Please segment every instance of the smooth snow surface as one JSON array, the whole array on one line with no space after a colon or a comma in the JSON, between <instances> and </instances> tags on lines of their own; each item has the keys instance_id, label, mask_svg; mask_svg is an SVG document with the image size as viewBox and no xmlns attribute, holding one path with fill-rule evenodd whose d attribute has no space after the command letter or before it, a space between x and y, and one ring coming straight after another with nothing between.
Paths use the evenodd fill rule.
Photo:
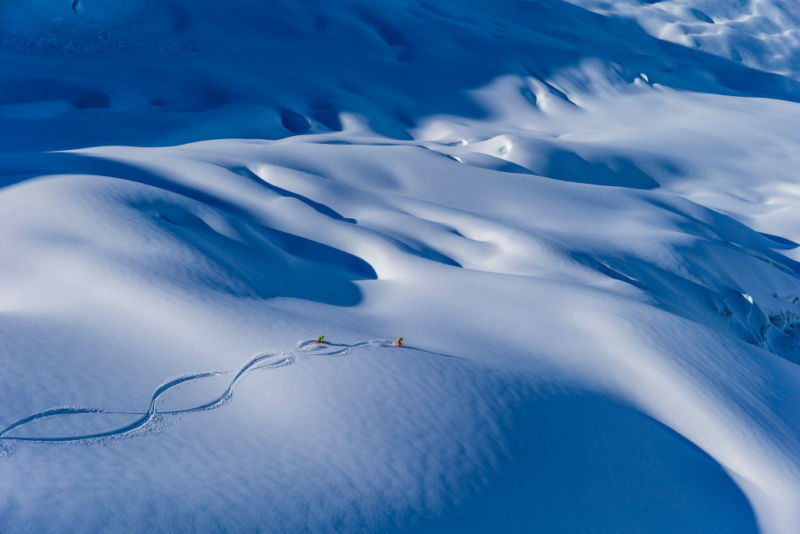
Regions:
<instances>
[{"instance_id":1,"label":"smooth snow surface","mask_svg":"<svg viewBox=\"0 0 800 534\"><path fill-rule=\"evenodd\" d=\"M402 1L10 0L0 6L0 376L0 532L509 532L798 533L800 529L800 81L798 4L792 0L684 0Z\"/></svg>"}]
</instances>

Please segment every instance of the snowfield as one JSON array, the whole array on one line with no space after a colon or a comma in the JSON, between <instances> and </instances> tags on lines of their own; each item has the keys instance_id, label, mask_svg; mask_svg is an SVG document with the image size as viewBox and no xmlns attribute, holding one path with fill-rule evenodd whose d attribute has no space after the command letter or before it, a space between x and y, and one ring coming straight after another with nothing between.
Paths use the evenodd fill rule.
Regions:
<instances>
[{"instance_id":1,"label":"snowfield","mask_svg":"<svg viewBox=\"0 0 800 534\"><path fill-rule=\"evenodd\" d=\"M0 5L0 338L0 532L522 532L795 533L800 531L800 314L800 5L794 0L644 0L342 1L10 0Z\"/></svg>"}]
</instances>

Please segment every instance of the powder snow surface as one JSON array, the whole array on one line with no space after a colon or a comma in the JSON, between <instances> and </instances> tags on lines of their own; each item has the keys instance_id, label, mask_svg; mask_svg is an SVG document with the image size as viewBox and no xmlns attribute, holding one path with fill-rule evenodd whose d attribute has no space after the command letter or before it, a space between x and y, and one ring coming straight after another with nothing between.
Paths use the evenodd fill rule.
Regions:
<instances>
[{"instance_id":1,"label":"powder snow surface","mask_svg":"<svg viewBox=\"0 0 800 534\"><path fill-rule=\"evenodd\" d=\"M795 534L800 531L800 43L796 0L424 1L5 0L0 6L0 511L0 532L606 532Z\"/></svg>"}]
</instances>

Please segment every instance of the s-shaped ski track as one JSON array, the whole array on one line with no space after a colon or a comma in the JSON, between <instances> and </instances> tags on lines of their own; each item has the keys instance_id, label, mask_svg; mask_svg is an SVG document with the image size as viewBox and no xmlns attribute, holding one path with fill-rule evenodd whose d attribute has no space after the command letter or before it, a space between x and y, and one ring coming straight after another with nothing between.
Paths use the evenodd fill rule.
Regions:
<instances>
[{"instance_id":1,"label":"s-shaped ski track","mask_svg":"<svg viewBox=\"0 0 800 534\"><path fill-rule=\"evenodd\" d=\"M219 408L230 401L238 384L252 371L273 369L293 365L300 356L342 357L362 348L395 346L393 342L386 340L361 341L352 345L326 342L320 343L315 340L300 341L294 349L287 352L261 353L254 356L238 369L224 391L214 399L197 405L175 410L158 410L158 400L168 391L178 386L210 377L231 374L231 372L203 372L186 375L168 380L155 389L150 399L149 406L146 412L122 412L96 408L78 407L59 407L46 410L19 419L0 431L0 440L51 443L85 442L104 438L123 437L143 430L153 423L156 416L166 416L200 412ZM61 436L12 436L10 432L38 420L76 415L95 414L117 415L125 413L139 415L136 419L121 426L112 429L91 433Z\"/></svg>"}]
</instances>

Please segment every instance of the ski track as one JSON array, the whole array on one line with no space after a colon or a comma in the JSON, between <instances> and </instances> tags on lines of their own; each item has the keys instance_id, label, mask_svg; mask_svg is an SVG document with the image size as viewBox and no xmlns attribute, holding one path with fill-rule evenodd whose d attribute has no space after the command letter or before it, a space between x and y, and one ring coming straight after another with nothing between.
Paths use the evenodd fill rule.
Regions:
<instances>
[{"instance_id":1,"label":"ski track","mask_svg":"<svg viewBox=\"0 0 800 534\"><path fill-rule=\"evenodd\" d=\"M370 346L387 347L396 345L388 340L375 340L359 342L351 345L325 342L319 345L316 340L307 340L298 343L294 349L288 352L270 353L262 353L253 357L240 367L225 390L213 400L184 409L157 411L157 402L164 393L177 386L206 378L230 373L230 371L203 372L186 375L169 380L155 389L151 397L148 409L145 413L137 412L121 412L95 408L79 407L61 407L48 409L19 419L0 431L0 440L51 443L80 442L112 437L122 437L144 429L158 416L194 413L218 408L230 401L236 387L251 371L284 367L295 363L299 354L304 353L308 355L330 357L344 357L358 349ZM137 419L121 427L100 432L69 436L9 436L8 433L31 422L47 418L91 413L100 414L132 414L141 415ZM412 347L403 347L404 348L421 351Z\"/></svg>"}]
</instances>

